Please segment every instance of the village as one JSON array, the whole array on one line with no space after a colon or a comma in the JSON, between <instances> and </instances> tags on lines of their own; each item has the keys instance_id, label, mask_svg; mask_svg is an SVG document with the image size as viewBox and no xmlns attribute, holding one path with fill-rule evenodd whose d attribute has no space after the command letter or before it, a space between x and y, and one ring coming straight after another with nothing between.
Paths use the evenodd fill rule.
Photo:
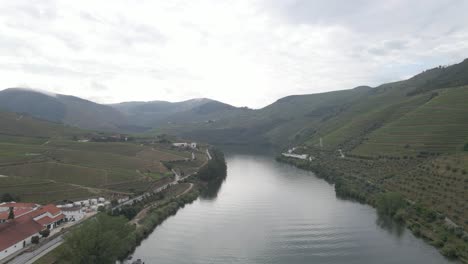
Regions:
<instances>
[{"instance_id":1,"label":"village","mask_svg":"<svg viewBox=\"0 0 468 264\"><path fill-rule=\"evenodd\" d=\"M110 210L115 210L124 206L133 204L152 194L160 192L186 178L191 175L180 176L174 169L175 180L165 185L149 191L135 197L123 196L112 197L112 202L109 198L99 197L93 197L86 199L74 201L65 201L43 205L32 202L18 202L12 201L0 203L0 263L30 263L32 262L22 261L22 257L28 253L36 255L41 253L39 246L52 243L54 239L60 238L60 245L63 240L62 235L69 231L70 228L94 216L99 212ZM172 143L172 147L187 150L197 150L197 143L179 142L181 143ZM206 150L207 158L211 159L210 152ZM192 151L192 160L196 158ZM49 246L48 251L56 247Z\"/></svg>"},{"instance_id":2,"label":"village","mask_svg":"<svg viewBox=\"0 0 468 264\"><path fill-rule=\"evenodd\" d=\"M111 207L111 202L102 197L101 197L55 205L55 204L40 205L35 203L9 202L0 203L0 263L5 263L20 254L31 246L36 245L49 238L64 232L68 228L82 221L91 217L101 210L104 210ZM126 197L118 200L122 204L130 199Z\"/></svg>"}]
</instances>

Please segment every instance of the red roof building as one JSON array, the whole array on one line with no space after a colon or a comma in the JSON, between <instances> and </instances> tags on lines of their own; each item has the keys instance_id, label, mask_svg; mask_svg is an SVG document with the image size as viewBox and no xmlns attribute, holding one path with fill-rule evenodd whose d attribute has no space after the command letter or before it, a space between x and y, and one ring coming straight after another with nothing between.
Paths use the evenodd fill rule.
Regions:
<instances>
[{"instance_id":1,"label":"red roof building","mask_svg":"<svg viewBox=\"0 0 468 264\"><path fill-rule=\"evenodd\" d=\"M51 229L55 228L63 222L65 218L65 216L59 208L52 204L41 206L36 204L20 203L4 203L0 205L0 220L7 219L0 223L0 260L16 252L26 246L30 244L33 236L38 236L40 231L46 229ZM12 208L15 215L15 219L9 220L8 219L10 208Z\"/></svg>"},{"instance_id":2,"label":"red roof building","mask_svg":"<svg viewBox=\"0 0 468 264\"><path fill-rule=\"evenodd\" d=\"M30 217L23 217L1 224L0 225L0 260L11 254L30 244L33 236L39 235L39 232L44 229L43 225L35 221Z\"/></svg>"},{"instance_id":3,"label":"red roof building","mask_svg":"<svg viewBox=\"0 0 468 264\"><path fill-rule=\"evenodd\" d=\"M11 202L7 203L4 203L0 204L0 223L3 223L7 221L9 216L10 208L13 208L13 213L14 211L15 218L25 215L31 212L36 209L39 205L32 203L20 203Z\"/></svg>"},{"instance_id":4,"label":"red roof building","mask_svg":"<svg viewBox=\"0 0 468 264\"><path fill-rule=\"evenodd\" d=\"M61 223L65 217L65 216L59 208L52 204L47 204L49 205L42 206L24 216L27 217L31 217L37 222L41 224L45 227L49 229L53 229Z\"/></svg>"}]
</instances>

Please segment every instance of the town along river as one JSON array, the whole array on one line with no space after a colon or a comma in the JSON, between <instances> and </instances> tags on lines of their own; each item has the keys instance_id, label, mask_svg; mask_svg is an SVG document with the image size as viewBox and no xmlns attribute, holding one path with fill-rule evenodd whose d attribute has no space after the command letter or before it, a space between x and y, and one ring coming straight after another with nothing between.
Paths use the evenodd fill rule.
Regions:
<instances>
[{"instance_id":1,"label":"town along river","mask_svg":"<svg viewBox=\"0 0 468 264\"><path fill-rule=\"evenodd\" d=\"M333 186L309 172L298 169L289 165L276 162L272 157L256 155L246 155L228 154L226 158L228 169L227 178L220 188L218 193L210 198L201 198L181 209L157 228L135 251L133 259L141 258L145 263L169 264L178 263L328 263L354 263L358 264L373 263L450 263L434 248L412 235L410 231L391 222L384 221L378 217L374 208L354 202L337 198Z\"/></svg>"}]
</instances>

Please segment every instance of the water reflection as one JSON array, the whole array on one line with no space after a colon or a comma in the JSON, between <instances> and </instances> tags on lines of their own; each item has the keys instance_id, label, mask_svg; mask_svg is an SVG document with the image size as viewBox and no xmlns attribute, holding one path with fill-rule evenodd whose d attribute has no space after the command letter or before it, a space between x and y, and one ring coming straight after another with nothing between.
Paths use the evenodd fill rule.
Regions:
<instances>
[{"instance_id":1,"label":"water reflection","mask_svg":"<svg viewBox=\"0 0 468 264\"><path fill-rule=\"evenodd\" d=\"M396 237L401 237L404 233L406 229L403 223L401 223L386 215L377 214L376 224L380 227L385 230L389 233L398 236Z\"/></svg>"},{"instance_id":2,"label":"water reflection","mask_svg":"<svg viewBox=\"0 0 468 264\"><path fill-rule=\"evenodd\" d=\"M202 188L200 192L200 198L203 200L212 200L216 199L221 188L221 187L225 181L225 176L222 180L214 181L209 182L209 183Z\"/></svg>"}]
</instances>

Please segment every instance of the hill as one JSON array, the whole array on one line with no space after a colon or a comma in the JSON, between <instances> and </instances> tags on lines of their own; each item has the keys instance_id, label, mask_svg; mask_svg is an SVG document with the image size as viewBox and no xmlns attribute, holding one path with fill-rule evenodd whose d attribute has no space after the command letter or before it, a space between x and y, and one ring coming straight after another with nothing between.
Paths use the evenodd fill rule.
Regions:
<instances>
[{"instance_id":1,"label":"hill","mask_svg":"<svg viewBox=\"0 0 468 264\"><path fill-rule=\"evenodd\" d=\"M152 128L156 128L170 124L176 124L187 123L191 124L198 123L203 123L219 119L224 117L233 116L245 110L244 108L238 108L224 103L209 99L203 98L199 98L175 103L163 101L137 102L127 102L109 105L125 114L131 125L142 126Z\"/></svg>"},{"instance_id":2,"label":"hill","mask_svg":"<svg viewBox=\"0 0 468 264\"><path fill-rule=\"evenodd\" d=\"M100 133L77 129L73 127L38 119L24 114L17 114L9 112L0 112L0 180L0 198L4 193L9 193L23 201L28 201L40 203L55 202L65 199L79 199L100 196L113 197L126 196L145 191L156 186L160 186L170 181L173 176L170 171L163 163L170 161L183 161L191 156L191 152L172 148L168 143L159 144L153 142L154 138L149 139L141 138L132 138L118 142L92 142L93 137L110 137L114 134ZM204 162L206 158L201 148L200 152L196 152L197 160L190 162L184 162L182 170L192 170Z\"/></svg>"},{"instance_id":3,"label":"hill","mask_svg":"<svg viewBox=\"0 0 468 264\"><path fill-rule=\"evenodd\" d=\"M85 129L112 131L120 130L122 126L126 124L126 120L123 114L108 106L102 105L76 97L58 94L52 94L28 89L16 88L10 88L0 92L0 108L1 110L25 114L49 121L63 123L68 125L75 126Z\"/></svg>"},{"instance_id":4,"label":"hill","mask_svg":"<svg viewBox=\"0 0 468 264\"><path fill-rule=\"evenodd\" d=\"M466 139L463 135L465 123L463 116L467 116L468 108L463 106L462 102L465 97L468 83L468 59L461 63L446 67L439 67L426 71L407 80L384 84L374 88L362 86L353 89L319 94L299 95L285 97L262 109L236 112L232 115L223 115L214 122L204 123L162 124L155 131L159 133L174 133L185 137L198 139L217 144L250 144L269 145L278 148L304 144L311 147L316 146L321 140L325 149L334 150L341 148L351 151L361 144L387 144L380 135L399 132L396 127L402 127L401 122L411 123L416 117L420 128L413 133L426 133L425 139L415 141L410 138L404 139L403 134L409 131L401 131L400 136L401 141L393 142L394 145L405 146L413 141L413 151L430 150L429 144L443 145L453 149L460 149L464 144ZM366 154L378 155L379 150L370 154L368 146L361 146L356 150L356 154ZM433 133L446 134L450 141L432 137ZM439 121L430 120L430 112L434 113ZM419 119L424 112L429 115L425 120ZM448 116L453 119L449 125ZM387 152L388 149L381 148L382 152ZM456 107L450 107L453 102Z\"/></svg>"}]
</instances>

